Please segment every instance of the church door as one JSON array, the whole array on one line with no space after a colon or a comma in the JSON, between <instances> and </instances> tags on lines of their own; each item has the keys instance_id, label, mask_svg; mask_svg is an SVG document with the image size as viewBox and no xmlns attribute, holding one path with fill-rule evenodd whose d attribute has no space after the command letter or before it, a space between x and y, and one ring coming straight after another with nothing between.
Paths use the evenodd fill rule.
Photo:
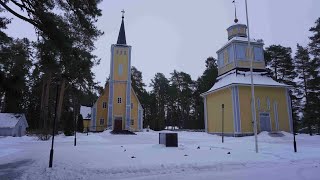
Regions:
<instances>
[{"instance_id":1,"label":"church door","mask_svg":"<svg viewBox=\"0 0 320 180\"><path fill-rule=\"evenodd\" d=\"M259 118L260 116L259 120L260 118L260 131L266 131L270 132L271 130L270 114L268 113L260 113Z\"/></svg>"},{"instance_id":2,"label":"church door","mask_svg":"<svg viewBox=\"0 0 320 180\"><path fill-rule=\"evenodd\" d=\"M117 131L122 131L122 117L115 117L114 122L114 129L112 130Z\"/></svg>"}]
</instances>

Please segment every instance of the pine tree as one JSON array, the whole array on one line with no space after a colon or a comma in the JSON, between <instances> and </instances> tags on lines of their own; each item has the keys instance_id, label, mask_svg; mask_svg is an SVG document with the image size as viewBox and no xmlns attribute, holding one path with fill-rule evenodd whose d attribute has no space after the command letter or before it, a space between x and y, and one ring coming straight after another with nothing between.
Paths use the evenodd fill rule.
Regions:
<instances>
[{"instance_id":1,"label":"pine tree","mask_svg":"<svg viewBox=\"0 0 320 180\"><path fill-rule=\"evenodd\" d=\"M169 85L169 80L161 73L157 73L152 81L150 86L153 87L151 94L153 101L150 101L153 103L154 109L154 114L157 116L153 116L155 122L150 125L154 125L153 128L155 130L160 130L164 129L165 123L165 108L167 104L168 94L167 96Z\"/></svg>"},{"instance_id":2,"label":"pine tree","mask_svg":"<svg viewBox=\"0 0 320 180\"><path fill-rule=\"evenodd\" d=\"M315 26L310 28L310 32L314 34L310 37L309 50L314 59L311 60L311 64L310 75L311 77L309 81L310 91L308 94L310 96L309 101L309 107L313 114L310 118L313 120L315 126L317 123L318 129L318 133L320 133L320 108L319 110L320 104L320 53L320 18L318 18L315 23Z\"/></svg>"},{"instance_id":3,"label":"pine tree","mask_svg":"<svg viewBox=\"0 0 320 180\"><path fill-rule=\"evenodd\" d=\"M296 71L298 75L297 90L297 94L299 98L300 102L300 104L299 102L300 108L298 109L302 110L303 108L303 122L308 126L309 134L312 135L311 125L313 124L311 119L313 112L310 108L309 98L310 98L309 94L310 88L310 84L311 72L313 68L311 65L311 62L309 54L308 49L303 47L298 44L297 46L297 50L294 60L295 58L295 63L296 67L295 71Z\"/></svg>"},{"instance_id":4,"label":"pine tree","mask_svg":"<svg viewBox=\"0 0 320 180\"><path fill-rule=\"evenodd\" d=\"M199 77L195 83L195 90L193 96L194 100L195 112L195 117L199 124L199 128L204 128L204 109L203 98L199 95L209 90L215 83L218 76L217 60L216 59L212 57L208 57L205 62L206 69L205 70L201 76Z\"/></svg>"},{"instance_id":5,"label":"pine tree","mask_svg":"<svg viewBox=\"0 0 320 180\"><path fill-rule=\"evenodd\" d=\"M281 83L283 83L294 86L294 82L292 81L296 75L294 71L294 66L291 54L292 51L290 47L284 47L280 45L270 45L272 46L266 48L265 53L265 60L267 64L267 69L270 74L272 78Z\"/></svg>"}]
</instances>

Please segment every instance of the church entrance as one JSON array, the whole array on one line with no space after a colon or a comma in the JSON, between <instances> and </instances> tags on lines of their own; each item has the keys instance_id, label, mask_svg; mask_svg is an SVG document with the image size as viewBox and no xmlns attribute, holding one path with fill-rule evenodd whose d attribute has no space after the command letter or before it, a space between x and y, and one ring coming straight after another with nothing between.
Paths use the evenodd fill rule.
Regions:
<instances>
[{"instance_id":1,"label":"church entrance","mask_svg":"<svg viewBox=\"0 0 320 180\"><path fill-rule=\"evenodd\" d=\"M270 114L268 113L261 113L259 114L260 124L260 131L266 131L270 132L271 131L271 127Z\"/></svg>"},{"instance_id":2,"label":"church entrance","mask_svg":"<svg viewBox=\"0 0 320 180\"><path fill-rule=\"evenodd\" d=\"M117 131L122 131L122 117L115 117L114 122L114 129L112 130Z\"/></svg>"}]
</instances>

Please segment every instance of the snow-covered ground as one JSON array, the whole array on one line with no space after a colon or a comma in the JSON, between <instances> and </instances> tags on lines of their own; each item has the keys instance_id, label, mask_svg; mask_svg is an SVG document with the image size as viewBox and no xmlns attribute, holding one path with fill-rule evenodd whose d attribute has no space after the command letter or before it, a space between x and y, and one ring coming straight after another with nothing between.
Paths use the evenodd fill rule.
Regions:
<instances>
[{"instance_id":1,"label":"snow-covered ground","mask_svg":"<svg viewBox=\"0 0 320 180\"><path fill-rule=\"evenodd\" d=\"M59 179L82 179L86 180L113 179L133 179L137 180L154 179L241 179L257 179L261 180L268 179L319 179L320 165L320 136L297 135L298 153L293 153L292 135L287 133L282 137L271 137L265 132L258 135L260 153L254 153L254 137L225 137L225 143L221 144L221 137L200 132L178 132L179 148L167 148L158 144L158 132L140 132L135 135L112 135L107 131L102 133L77 134L77 146L73 146L74 138L61 135L55 137L53 168L48 168L49 154L51 142L38 141L36 137L0 137L0 179L28 179L32 180Z\"/></svg>"}]
</instances>

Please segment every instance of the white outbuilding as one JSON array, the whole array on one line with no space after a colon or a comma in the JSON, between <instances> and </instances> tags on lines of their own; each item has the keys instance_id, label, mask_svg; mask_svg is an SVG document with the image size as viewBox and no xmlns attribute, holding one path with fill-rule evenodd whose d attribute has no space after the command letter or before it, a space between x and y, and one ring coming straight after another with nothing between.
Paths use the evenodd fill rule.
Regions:
<instances>
[{"instance_id":1,"label":"white outbuilding","mask_svg":"<svg viewBox=\"0 0 320 180\"><path fill-rule=\"evenodd\" d=\"M25 135L26 133L26 128L28 128L28 124L26 118L24 114L10 113L0 113L0 136L16 136L20 137Z\"/></svg>"}]
</instances>

